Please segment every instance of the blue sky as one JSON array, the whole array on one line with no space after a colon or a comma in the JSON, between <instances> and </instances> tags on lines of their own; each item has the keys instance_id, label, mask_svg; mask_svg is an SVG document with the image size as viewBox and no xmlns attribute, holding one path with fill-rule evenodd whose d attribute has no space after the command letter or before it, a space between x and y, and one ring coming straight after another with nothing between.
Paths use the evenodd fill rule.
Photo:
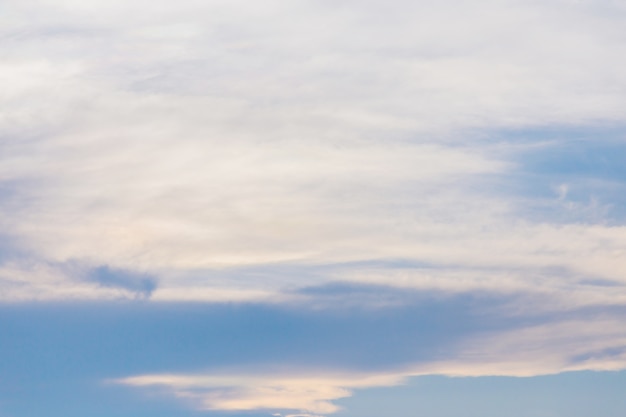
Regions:
<instances>
[{"instance_id":1,"label":"blue sky","mask_svg":"<svg viewBox=\"0 0 626 417\"><path fill-rule=\"evenodd\" d=\"M626 164L626 75L626 5L610 0L487 1L477 4L459 0L382 2L345 0L195 1L9 0L0 5L1 64L0 127L0 417L52 416L377 417L390 415L551 417L622 416L626 410L622 393L626 375Z\"/></svg>"}]
</instances>

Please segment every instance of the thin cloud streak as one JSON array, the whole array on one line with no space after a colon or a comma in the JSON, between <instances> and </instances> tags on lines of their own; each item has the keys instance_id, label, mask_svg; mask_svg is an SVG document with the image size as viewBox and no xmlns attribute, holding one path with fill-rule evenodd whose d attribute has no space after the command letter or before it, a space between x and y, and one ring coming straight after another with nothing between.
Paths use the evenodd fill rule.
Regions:
<instances>
[{"instance_id":1,"label":"thin cloud streak","mask_svg":"<svg viewBox=\"0 0 626 417\"><path fill-rule=\"evenodd\" d=\"M251 375L202 376L152 375L132 377L114 381L115 383L138 387L162 386L172 390L175 396L195 404L198 408L207 410L242 411L255 410L288 410L306 413L327 414L336 412L340 409L329 401L350 396L352 392L348 389L396 385L402 381L402 377L394 375L362 375L312 376L304 377L261 374L257 376Z\"/></svg>"}]
</instances>

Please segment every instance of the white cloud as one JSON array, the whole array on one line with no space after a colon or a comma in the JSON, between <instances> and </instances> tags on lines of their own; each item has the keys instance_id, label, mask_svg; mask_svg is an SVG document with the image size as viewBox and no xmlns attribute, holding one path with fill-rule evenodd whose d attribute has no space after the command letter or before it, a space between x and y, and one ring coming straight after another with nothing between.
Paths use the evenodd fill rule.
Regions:
<instances>
[{"instance_id":1,"label":"white cloud","mask_svg":"<svg viewBox=\"0 0 626 417\"><path fill-rule=\"evenodd\" d=\"M0 96L1 159L0 180L14 189L0 204L0 226L35 265L73 262L147 271L161 279L153 298L163 300L267 299L293 287L320 284L338 276L255 278L236 280L198 279L200 271L289 264L303 267L377 259L405 259L443 266L443 271L426 279L411 279L411 285L496 289L528 287L528 271L551 267L565 268L576 275L622 282L624 229L606 225L552 225L520 220L515 199L495 191L492 178L512 172L501 151L511 144L493 145L484 140L485 132L496 129L621 122L626 86L623 33L624 9L617 2L488 2L477 5L461 1L381 3L377 2L273 1L254 6L246 2L126 2L8 1L0 74L8 81ZM352 280L398 285L394 272L355 270L340 275ZM444 271L447 266L483 272L490 278L466 279ZM23 298L40 283L36 273L20 289ZM69 273L56 284L69 290L80 283ZM545 275L531 281L558 287L562 280ZM493 274L494 268L513 272Z\"/></svg>"},{"instance_id":2,"label":"white cloud","mask_svg":"<svg viewBox=\"0 0 626 417\"><path fill-rule=\"evenodd\" d=\"M0 266L0 302L56 301L117 300L144 298L138 290L121 286L104 286L93 280L87 279L90 268L86 265L74 264L58 264L34 261L30 259L5 261Z\"/></svg>"},{"instance_id":3,"label":"white cloud","mask_svg":"<svg viewBox=\"0 0 626 417\"><path fill-rule=\"evenodd\" d=\"M340 409L330 401L350 396L350 389L371 387L396 385L402 381L402 377L395 375L347 374L327 374L299 376L263 374L243 374L238 375L148 375L131 377L115 381L116 383L138 387L165 387L177 397L190 402L200 409L207 410L238 411L260 410L289 412L288 416L308 416L333 413Z\"/></svg>"},{"instance_id":4,"label":"white cloud","mask_svg":"<svg viewBox=\"0 0 626 417\"><path fill-rule=\"evenodd\" d=\"M524 328L476 336L462 347L453 360L428 363L413 371L416 375L439 374L454 376L511 376L526 377L582 370L613 371L626 369L626 352L624 348L626 341L626 335L619 317L606 314L575 320L555 320L549 323L528 326Z\"/></svg>"}]
</instances>

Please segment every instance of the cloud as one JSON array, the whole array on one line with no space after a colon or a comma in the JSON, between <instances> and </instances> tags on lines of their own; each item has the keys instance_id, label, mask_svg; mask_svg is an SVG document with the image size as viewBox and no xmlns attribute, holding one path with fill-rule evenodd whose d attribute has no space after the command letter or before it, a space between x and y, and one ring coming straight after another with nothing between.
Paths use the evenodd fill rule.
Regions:
<instances>
[{"instance_id":1,"label":"cloud","mask_svg":"<svg viewBox=\"0 0 626 417\"><path fill-rule=\"evenodd\" d=\"M106 266L92 267L82 262L71 261L64 263L57 263L33 260L31 253L11 253L5 259L0 261L0 301L5 302L53 301L107 300L140 299L149 298L157 286L156 279L148 275L137 272L112 269Z\"/></svg>"},{"instance_id":2,"label":"cloud","mask_svg":"<svg viewBox=\"0 0 626 417\"><path fill-rule=\"evenodd\" d=\"M481 376L491 375L527 376L578 370L626 369L626 339L623 322L626 299L624 129L626 46L623 34L626 12L623 2L604 0L487 1L397 1L309 0L231 1L5 0L0 23L3 86L0 102L0 309L41 308L40 320L12 322L19 331L2 346L12 353L48 340L47 348L28 353L28 361L61 379L78 374L174 396L200 410L243 411L262 410L290 417L313 417L338 411L337 401L360 389L395 385L417 375ZM144 304L118 302L148 298Z\"/></svg>"},{"instance_id":3,"label":"cloud","mask_svg":"<svg viewBox=\"0 0 626 417\"><path fill-rule=\"evenodd\" d=\"M521 141L510 132L584 126L597 127L621 122L625 85L621 31L624 9L614 2L500 2L477 6L454 0L433 3L396 2L392 8L377 2L272 1L261 7L218 1L200 3L188 0L143 8L142 3L46 1L9 2L2 72L8 81L0 103L3 138L0 179L12 192L0 195L1 228L35 264L78 262L159 277L160 286L153 294L155 300L257 299L335 280L335 276L313 276L307 266L398 259L445 265L523 268L557 266L610 280L623 265L617 256L624 230L601 223L607 214L602 203L587 205L588 199L557 204L548 221L530 216L532 208L547 204L544 198L506 192L521 162L513 154L537 146L532 138ZM216 275L279 264L299 265L305 283L284 277L220 280ZM546 173L535 182L557 179L556 173ZM69 276L65 285L75 285L76 277ZM567 213L568 225L556 224ZM544 156L561 151L543 148Z\"/></svg>"},{"instance_id":4,"label":"cloud","mask_svg":"<svg viewBox=\"0 0 626 417\"><path fill-rule=\"evenodd\" d=\"M122 288L134 292L140 296L145 297L150 297L150 296L157 286L156 282L153 278L146 275L138 274L132 272L112 269L106 266L101 266L92 271L89 278L90 279L105 287Z\"/></svg>"},{"instance_id":5,"label":"cloud","mask_svg":"<svg viewBox=\"0 0 626 417\"><path fill-rule=\"evenodd\" d=\"M625 91L623 27L625 9L617 2L490 2L479 5L459 1L382 3L378 2L272 1L256 7L240 2L159 2L146 9L142 2L9 1L3 23L3 61L0 73L8 82L0 97L0 225L4 239L0 279L0 301L100 299L147 297L154 303L199 302L263 303L333 311L352 308L389 309L412 304L416 292L444 294L448 297L479 294L507 298L503 310L525 316L569 313L583 308L620 307L626 303L625 260L626 230L617 209L624 183L621 161ZM576 354L602 357L614 345Z\"/></svg>"},{"instance_id":6,"label":"cloud","mask_svg":"<svg viewBox=\"0 0 626 417\"><path fill-rule=\"evenodd\" d=\"M262 410L287 412L291 416L308 416L333 413L340 409L330 401L352 395L349 389L396 385L402 381L402 377L395 375L373 375L369 374L335 375L323 374L317 377L313 375L300 376L294 375L273 375L265 373L258 375L151 375L131 377L115 381L115 383L138 387L164 387L172 392L177 397L196 405L197 408L205 410L240 411Z\"/></svg>"}]
</instances>

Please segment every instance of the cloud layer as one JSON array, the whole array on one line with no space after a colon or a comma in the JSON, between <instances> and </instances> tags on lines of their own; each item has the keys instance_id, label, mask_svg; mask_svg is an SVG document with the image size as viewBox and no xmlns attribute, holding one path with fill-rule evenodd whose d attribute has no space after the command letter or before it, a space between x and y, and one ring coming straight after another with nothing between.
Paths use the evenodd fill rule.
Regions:
<instances>
[{"instance_id":1,"label":"cloud layer","mask_svg":"<svg viewBox=\"0 0 626 417\"><path fill-rule=\"evenodd\" d=\"M0 99L0 306L47 302L131 300L164 306L180 303L253 305L339 317L347 311L394 319L383 323L410 335L388 349L400 355L398 362L388 363L362 352L380 368L350 362L359 345L332 332L349 347L329 362L342 372L285 372L276 357L259 359L254 365L266 371L245 372L211 364L194 372L176 362L161 369L134 369L109 377L127 385L164 388L206 410L269 410L288 415L319 415L336 411L334 400L350 395L350 390L399 383L412 375L534 375L582 369L621 369L625 368L623 320L626 297L625 173L623 167L626 96L626 8L622 2L606 0L487 1L477 4L459 0L393 2L338 0L250 1L126 1L22 0L4 2L0 25L3 88ZM399 311L424 314L419 344ZM427 306L444 317L443 338L425 331L443 320L419 308L430 295L439 301ZM444 318L462 311L482 318L456 328ZM286 365L302 364L307 354ZM354 327L369 335L362 321ZM441 356L419 356L443 349Z\"/></svg>"},{"instance_id":2,"label":"cloud layer","mask_svg":"<svg viewBox=\"0 0 626 417\"><path fill-rule=\"evenodd\" d=\"M143 3L31 1L10 3L4 33L6 58L1 69L9 81L2 97L2 158L0 162L2 228L23 255L4 266L5 274L6 299L37 297L43 276L7 289L20 276L73 261L158 276L163 284L153 295L160 299L189 299L184 289L195 285L200 299L247 299L319 283L251 279L241 284L197 278L205 271L275 264L313 265L389 259L483 268L529 268L560 267L596 279L621 280L623 229L602 224L602 210L588 216L584 204L562 206L552 217L567 215L577 224L566 225L529 221L521 206L528 199L498 192L516 172L515 153L542 143L530 133L520 139L497 133L505 129L545 128L555 125L595 125L621 122L625 82L621 72L623 8L617 2L490 2L477 6L457 1L383 4L321 1L271 2L260 8L220 2L162 2L145 10ZM553 197L535 199L534 205L557 203L567 197L568 186L555 181ZM70 274L61 286L79 289L81 284ZM90 297L108 297L96 287Z\"/></svg>"}]
</instances>

